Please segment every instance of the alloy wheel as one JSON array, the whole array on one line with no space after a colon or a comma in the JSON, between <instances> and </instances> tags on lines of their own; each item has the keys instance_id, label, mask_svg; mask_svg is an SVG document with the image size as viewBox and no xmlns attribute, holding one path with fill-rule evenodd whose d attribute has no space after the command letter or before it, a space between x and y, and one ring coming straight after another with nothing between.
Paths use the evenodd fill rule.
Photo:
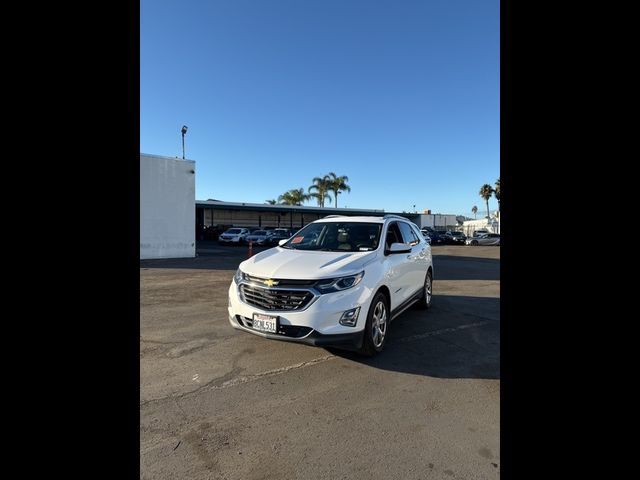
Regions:
<instances>
[{"instance_id":1,"label":"alloy wheel","mask_svg":"<svg viewBox=\"0 0 640 480\"><path fill-rule=\"evenodd\" d=\"M373 313L372 324L372 339L373 343L376 348L380 348L383 343L386 334L387 324L387 313L386 308L384 302L380 301L376 305Z\"/></svg>"}]
</instances>

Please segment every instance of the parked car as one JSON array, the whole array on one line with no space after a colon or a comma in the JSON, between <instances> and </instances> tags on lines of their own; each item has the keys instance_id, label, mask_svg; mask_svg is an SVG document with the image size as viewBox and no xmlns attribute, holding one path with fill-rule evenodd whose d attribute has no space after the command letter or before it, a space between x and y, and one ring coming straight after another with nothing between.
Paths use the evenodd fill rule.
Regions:
<instances>
[{"instance_id":1,"label":"parked car","mask_svg":"<svg viewBox=\"0 0 640 480\"><path fill-rule=\"evenodd\" d=\"M438 245L446 243L446 240L444 236L434 230L429 230L431 231L427 231L427 234L430 238L430 244L433 245L435 244Z\"/></svg>"},{"instance_id":2,"label":"parked car","mask_svg":"<svg viewBox=\"0 0 640 480\"><path fill-rule=\"evenodd\" d=\"M478 246L479 245L493 245L500 246L500 235L491 233L481 234L481 235L468 238L465 242L466 245Z\"/></svg>"},{"instance_id":3,"label":"parked car","mask_svg":"<svg viewBox=\"0 0 640 480\"><path fill-rule=\"evenodd\" d=\"M274 235L273 230L257 230L250 233L245 239L247 243L250 242L254 243L258 245L265 245L269 243L269 238Z\"/></svg>"},{"instance_id":4,"label":"parked car","mask_svg":"<svg viewBox=\"0 0 640 480\"><path fill-rule=\"evenodd\" d=\"M275 229L274 231L273 229L273 234L269 237L268 242L268 244L274 246L279 244L277 243L281 240L290 238L292 236L291 232L287 229Z\"/></svg>"},{"instance_id":5,"label":"parked car","mask_svg":"<svg viewBox=\"0 0 640 480\"><path fill-rule=\"evenodd\" d=\"M219 244L237 244L235 245L246 243L246 238L250 232L248 228L230 228L218 237Z\"/></svg>"},{"instance_id":6,"label":"parked car","mask_svg":"<svg viewBox=\"0 0 640 480\"><path fill-rule=\"evenodd\" d=\"M456 231L448 231L445 235L448 244L464 244L466 239L466 237L462 232Z\"/></svg>"},{"instance_id":7,"label":"parked car","mask_svg":"<svg viewBox=\"0 0 640 480\"><path fill-rule=\"evenodd\" d=\"M313 221L274 248L257 254L241 263L229 287L229 322L234 328L267 338L356 350L365 355L373 355L382 351L387 340L390 322L415 303L422 308L429 308L432 301L433 269L431 249L416 226L403 217L388 214L384 217L332 217Z\"/></svg>"}]
</instances>

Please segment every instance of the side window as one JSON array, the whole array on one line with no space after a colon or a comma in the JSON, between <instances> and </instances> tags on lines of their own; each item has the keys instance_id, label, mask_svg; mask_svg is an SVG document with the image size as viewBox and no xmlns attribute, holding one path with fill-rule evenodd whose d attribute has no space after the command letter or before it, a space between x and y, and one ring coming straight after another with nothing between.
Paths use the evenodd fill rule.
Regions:
<instances>
[{"instance_id":1,"label":"side window","mask_svg":"<svg viewBox=\"0 0 640 480\"><path fill-rule=\"evenodd\" d=\"M388 249L392 243L398 243L402 242L402 237L400 231L399 231L397 222L393 222L388 225L388 227L385 242L385 248Z\"/></svg>"},{"instance_id":2,"label":"side window","mask_svg":"<svg viewBox=\"0 0 640 480\"><path fill-rule=\"evenodd\" d=\"M414 233L419 241L423 241L424 238L422 234L415 225L411 225L411 227Z\"/></svg>"},{"instance_id":3,"label":"side window","mask_svg":"<svg viewBox=\"0 0 640 480\"><path fill-rule=\"evenodd\" d=\"M409 224L402 222L398 222L405 243L409 243L412 247L419 243L419 239L417 237L413 232Z\"/></svg>"}]
</instances>

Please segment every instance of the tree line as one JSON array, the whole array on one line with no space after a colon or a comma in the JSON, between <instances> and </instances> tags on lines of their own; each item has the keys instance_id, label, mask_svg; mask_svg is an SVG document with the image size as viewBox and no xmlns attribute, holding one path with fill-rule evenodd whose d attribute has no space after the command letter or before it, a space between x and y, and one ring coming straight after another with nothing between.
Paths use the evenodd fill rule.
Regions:
<instances>
[{"instance_id":1,"label":"tree line","mask_svg":"<svg viewBox=\"0 0 640 480\"><path fill-rule=\"evenodd\" d=\"M279 196L277 202L275 199L265 200L269 204L295 205L299 206L312 199L316 199L318 206L325 208L325 201L330 203L335 199L335 208L338 208L338 195L343 192L350 192L351 188L347 183L350 179L346 176L338 176L333 171L322 177L314 177L312 180L312 185L308 187L306 194L304 188L292 189ZM334 193L332 197L330 192Z\"/></svg>"},{"instance_id":2,"label":"tree line","mask_svg":"<svg viewBox=\"0 0 640 480\"><path fill-rule=\"evenodd\" d=\"M487 214L487 218L490 218L489 209L489 199L494 195L498 203L498 211L500 211L500 178L498 178L495 183L495 188L488 184L484 184L479 191L479 195L485 200L486 204ZM478 207L474 205L471 210L475 217L478 210Z\"/></svg>"}]
</instances>

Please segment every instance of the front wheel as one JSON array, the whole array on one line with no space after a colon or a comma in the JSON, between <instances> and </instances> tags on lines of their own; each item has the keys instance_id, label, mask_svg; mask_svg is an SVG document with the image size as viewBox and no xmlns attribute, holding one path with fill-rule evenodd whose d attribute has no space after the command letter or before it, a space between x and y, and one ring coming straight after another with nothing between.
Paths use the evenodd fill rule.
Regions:
<instances>
[{"instance_id":1,"label":"front wheel","mask_svg":"<svg viewBox=\"0 0 640 480\"><path fill-rule=\"evenodd\" d=\"M431 307L433 282L432 274L431 270L428 270L426 275L424 284L423 289L423 295L421 299L417 303L418 309L428 309Z\"/></svg>"},{"instance_id":2,"label":"front wheel","mask_svg":"<svg viewBox=\"0 0 640 480\"><path fill-rule=\"evenodd\" d=\"M475 241L475 240L471 242L471 245L474 246L478 246L478 241Z\"/></svg>"},{"instance_id":3,"label":"front wheel","mask_svg":"<svg viewBox=\"0 0 640 480\"><path fill-rule=\"evenodd\" d=\"M367 317L365 326L363 344L360 353L367 356L372 356L382 351L386 342L390 317L388 302L386 297L382 292L378 292L372 302Z\"/></svg>"}]
</instances>

